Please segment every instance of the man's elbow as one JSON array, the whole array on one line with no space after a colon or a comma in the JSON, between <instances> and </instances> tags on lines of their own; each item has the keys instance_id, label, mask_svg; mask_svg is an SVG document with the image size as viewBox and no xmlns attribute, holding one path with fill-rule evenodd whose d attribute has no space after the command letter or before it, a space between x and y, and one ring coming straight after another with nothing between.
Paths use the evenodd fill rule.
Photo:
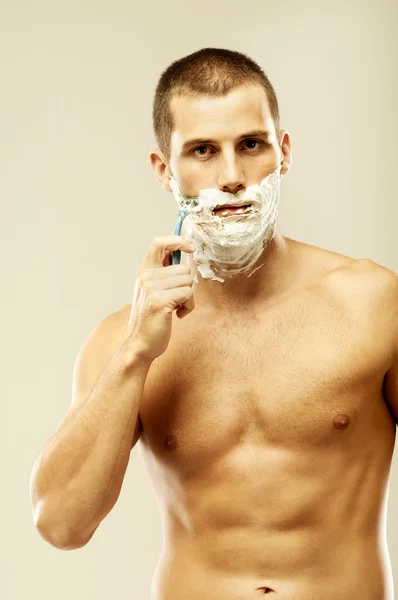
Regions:
<instances>
[{"instance_id":1,"label":"man's elbow","mask_svg":"<svg viewBox=\"0 0 398 600\"><path fill-rule=\"evenodd\" d=\"M94 534L95 530L88 536L72 534L66 524L59 525L56 527L52 527L42 519L38 519L35 523L35 527L41 537L49 544L58 549L66 551L79 549L85 546L90 540Z\"/></svg>"}]
</instances>

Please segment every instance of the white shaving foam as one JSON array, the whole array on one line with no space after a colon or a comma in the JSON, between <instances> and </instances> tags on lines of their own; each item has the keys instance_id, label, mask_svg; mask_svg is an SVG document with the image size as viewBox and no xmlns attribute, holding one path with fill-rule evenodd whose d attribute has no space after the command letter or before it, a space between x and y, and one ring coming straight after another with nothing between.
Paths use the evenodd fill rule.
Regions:
<instances>
[{"instance_id":1,"label":"white shaving foam","mask_svg":"<svg viewBox=\"0 0 398 600\"><path fill-rule=\"evenodd\" d=\"M202 277L223 283L225 279L245 274L249 277L263 265L254 267L265 247L274 238L280 195L280 176L281 164L277 169L258 184L253 185L242 191L234 194L214 189L201 189L197 198L198 206L191 207L178 182L172 177L169 182L180 210L189 207L189 213L183 221L184 236L196 249L192 256ZM223 218L212 212L215 207L221 205L232 205L251 203L250 209L245 214L231 215Z\"/></svg>"}]
</instances>

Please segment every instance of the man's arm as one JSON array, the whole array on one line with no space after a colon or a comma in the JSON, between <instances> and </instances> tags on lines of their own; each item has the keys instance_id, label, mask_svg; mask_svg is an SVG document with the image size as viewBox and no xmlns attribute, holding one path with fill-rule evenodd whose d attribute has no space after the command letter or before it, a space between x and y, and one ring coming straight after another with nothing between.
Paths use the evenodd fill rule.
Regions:
<instances>
[{"instance_id":1,"label":"man's arm","mask_svg":"<svg viewBox=\"0 0 398 600\"><path fill-rule=\"evenodd\" d=\"M391 341L391 365L384 378L383 390L384 396L389 405L398 425L398 275L392 271L388 271L387 276L385 297L386 301L385 305L386 313L390 323Z\"/></svg>"},{"instance_id":2,"label":"man's arm","mask_svg":"<svg viewBox=\"0 0 398 600\"><path fill-rule=\"evenodd\" d=\"M131 449L138 439L140 432L138 412L144 385L150 364L146 359L142 359L133 342L125 339L121 324L127 324L122 312L109 316L91 333L81 349L75 363L73 378L72 406L34 464L31 479L31 498L35 524L43 538L57 548L66 550L79 548L87 543L100 523L113 507L119 496Z\"/></svg>"}]
</instances>

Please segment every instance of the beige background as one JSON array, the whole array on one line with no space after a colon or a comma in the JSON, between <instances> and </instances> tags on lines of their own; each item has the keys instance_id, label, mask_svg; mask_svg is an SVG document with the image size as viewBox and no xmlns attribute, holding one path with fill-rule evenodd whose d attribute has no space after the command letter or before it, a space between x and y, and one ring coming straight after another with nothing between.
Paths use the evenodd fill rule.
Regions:
<instances>
[{"instance_id":1,"label":"beige background","mask_svg":"<svg viewBox=\"0 0 398 600\"><path fill-rule=\"evenodd\" d=\"M0 595L10 600L64 600L149 599L151 579L161 546L161 525L157 506L137 446L132 455L119 501L86 547L69 553L56 550L41 539L33 527L29 493L30 471L35 458L70 406L72 368L77 352L90 331L104 316L131 302L135 273L153 236L172 233L178 209L172 196L158 186L147 159L153 143L151 117L153 95L160 72L174 60L207 45L245 51L262 66L273 82L280 100L281 125L292 134L294 165L283 182L279 224L284 235L358 258L366 256L398 272L397 129L397 2L360 0L281 2L214 0L133 3L121 0L3 1L0 8L1 85L0 140L0 167L2 290L2 378L5 385L7 435L3 459L7 479L2 488L1 586ZM392 469L388 516L388 540L395 582L398 577L398 468L396 458Z\"/></svg>"}]
</instances>

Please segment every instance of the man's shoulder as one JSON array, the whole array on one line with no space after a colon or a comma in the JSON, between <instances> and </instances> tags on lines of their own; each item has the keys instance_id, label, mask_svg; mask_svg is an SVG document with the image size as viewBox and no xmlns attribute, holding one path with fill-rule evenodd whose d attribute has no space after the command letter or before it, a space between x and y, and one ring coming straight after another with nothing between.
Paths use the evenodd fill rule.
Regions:
<instances>
[{"instance_id":1,"label":"man's shoulder","mask_svg":"<svg viewBox=\"0 0 398 600\"><path fill-rule=\"evenodd\" d=\"M367 258L354 259L346 256L347 260L336 270L336 274L342 278L346 279L357 285L367 287L376 294L384 293L393 287L397 285L398 275L392 270L378 263L371 259Z\"/></svg>"},{"instance_id":2,"label":"man's shoulder","mask_svg":"<svg viewBox=\"0 0 398 600\"><path fill-rule=\"evenodd\" d=\"M358 310L363 309L367 312L369 317L377 312L382 317L383 310L386 318L391 318L391 311L398 311L398 275L392 270L368 258L355 259L348 257L341 265L330 273L329 281L335 293L344 299L351 306Z\"/></svg>"},{"instance_id":3,"label":"man's shoulder","mask_svg":"<svg viewBox=\"0 0 398 600\"><path fill-rule=\"evenodd\" d=\"M127 326L129 318L131 312L132 304L127 304L122 307L109 315L109 316L116 326L118 324L122 327Z\"/></svg>"},{"instance_id":4,"label":"man's shoulder","mask_svg":"<svg viewBox=\"0 0 398 600\"><path fill-rule=\"evenodd\" d=\"M356 298L365 302L373 300L393 302L397 295L398 275L394 271L380 264L369 258L355 258L323 248L306 244L300 242L298 248L302 253L300 260L309 265L309 280L322 283L339 295L348 299Z\"/></svg>"},{"instance_id":5,"label":"man's shoulder","mask_svg":"<svg viewBox=\"0 0 398 600\"><path fill-rule=\"evenodd\" d=\"M359 274L363 279L371 297L375 299L378 303L377 305L383 316L389 320L394 317L396 319L398 315L398 273L369 259L363 259L357 267Z\"/></svg>"},{"instance_id":6,"label":"man's shoulder","mask_svg":"<svg viewBox=\"0 0 398 600\"><path fill-rule=\"evenodd\" d=\"M350 280L356 282L362 281L364 285L370 285L380 290L396 284L398 276L396 272L380 264L369 258L356 258L324 248L300 242L293 241L302 253L301 259L309 263L317 270L326 275L334 275L336 279L340 278Z\"/></svg>"},{"instance_id":7,"label":"man's shoulder","mask_svg":"<svg viewBox=\"0 0 398 600\"><path fill-rule=\"evenodd\" d=\"M90 333L86 341L86 345L89 343L92 348L112 349L114 350L122 343L127 331L129 317L131 309L131 305L126 305L121 308L117 309L111 313L109 313L101 319L95 327Z\"/></svg>"},{"instance_id":8,"label":"man's shoulder","mask_svg":"<svg viewBox=\"0 0 398 600\"><path fill-rule=\"evenodd\" d=\"M109 337L113 339L122 341L127 332L128 323L131 311L132 304L127 304L111 313L105 317L102 323L103 329L103 333L105 337Z\"/></svg>"}]
</instances>

